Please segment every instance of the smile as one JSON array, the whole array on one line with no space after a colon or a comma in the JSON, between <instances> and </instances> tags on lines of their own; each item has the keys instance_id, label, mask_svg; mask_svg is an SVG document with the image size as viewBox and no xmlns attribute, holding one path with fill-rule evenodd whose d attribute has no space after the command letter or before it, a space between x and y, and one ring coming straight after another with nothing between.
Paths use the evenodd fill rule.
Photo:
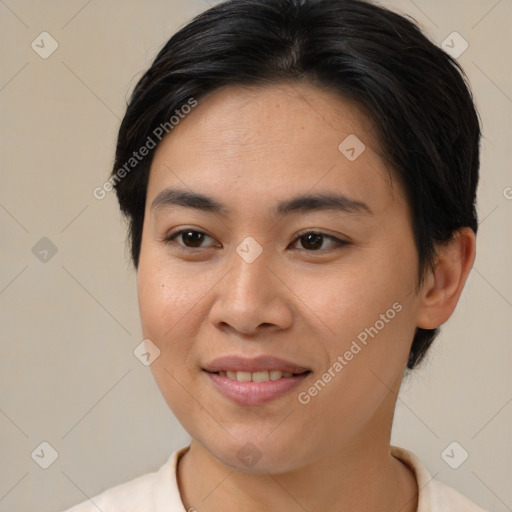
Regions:
<instances>
[{"instance_id":1,"label":"smile","mask_svg":"<svg viewBox=\"0 0 512 512\"><path fill-rule=\"evenodd\" d=\"M291 377L297 375L290 372L285 372L277 370L272 370L268 371L259 371L255 372L239 371L219 371L218 374L223 377L226 377L231 380L235 380L241 382L266 382L270 380L273 381L283 378Z\"/></svg>"},{"instance_id":2,"label":"smile","mask_svg":"<svg viewBox=\"0 0 512 512\"><path fill-rule=\"evenodd\" d=\"M242 406L256 406L266 404L279 398L283 398L290 393L293 389L297 387L310 375L311 371L306 371L299 374L294 374L290 372L283 372L278 370L249 372L221 371L215 373L202 370L215 390L223 397L236 404Z\"/></svg>"}]
</instances>

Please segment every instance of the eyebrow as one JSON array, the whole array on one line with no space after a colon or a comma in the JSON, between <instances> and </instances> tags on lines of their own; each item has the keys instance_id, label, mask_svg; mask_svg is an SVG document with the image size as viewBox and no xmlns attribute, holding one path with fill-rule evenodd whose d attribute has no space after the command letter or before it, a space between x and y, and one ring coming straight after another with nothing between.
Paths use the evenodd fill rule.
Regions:
<instances>
[{"instance_id":1,"label":"eyebrow","mask_svg":"<svg viewBox=\"0 0 512 512\"><path fill-rule=\"evenodd\" d=\"M283 217L295 213L305 213L315 211L336 211L354 214L366 214L373 215L372 209L365 203L340 193L319 193L301 195L280 202L274 206L271 213L275 216ZM150 209L156 211L174 206L179 206L221 215L227 217L231 212L226 206L216 199L199 193L170 188L166 188L159 193L152 202Z\"/></svg>"}]
</instances>

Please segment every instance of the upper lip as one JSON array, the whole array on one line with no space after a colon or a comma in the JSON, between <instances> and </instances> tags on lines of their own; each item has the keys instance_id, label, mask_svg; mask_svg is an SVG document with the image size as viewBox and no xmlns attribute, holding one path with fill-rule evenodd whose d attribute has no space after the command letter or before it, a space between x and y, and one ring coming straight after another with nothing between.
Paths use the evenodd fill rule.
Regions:
<instances>
[{"instance_id":1,"label":"upper lip","mask_svg":"<svg viewBox=\"0 0 512 512\"><path fill-rule=\"evenodd\" d=\"M233 355L234 356L226 356L218 358L205 365L203 369L209 372L230 371L244 371L248 372L267 371L277 371L288 372L296 374L303 373L310 370L292 362L279 358L268 355L264 355L252 358L245 358Z\"/></svg>"}]
</instances>

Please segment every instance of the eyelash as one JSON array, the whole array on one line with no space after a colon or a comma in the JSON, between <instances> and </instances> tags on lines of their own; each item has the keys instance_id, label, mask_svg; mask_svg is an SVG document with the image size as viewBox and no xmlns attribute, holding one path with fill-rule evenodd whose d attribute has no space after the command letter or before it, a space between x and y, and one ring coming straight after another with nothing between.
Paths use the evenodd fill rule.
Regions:
<instances>
[{"instance_id":1,"label":"eyelash","mask_svg":"<svg viewBox=\"0 0 512 512\"><path fill-rule=\"evenodd\" d=\"M181 249L185 251L191 251L210 248L208 247L188 247L175 242L175 239L184 234L189 233L202 234L208 237L213 238L209 235L201 231L193 229L183 229L174 233L170 233L163 241L163 242L176 245ZM303 231L297 235L292 244L295 245L299 240L307 235L317 235L321 236L325 239L331 240L337 246L332 249L340 249L345 246L350 245L350 243L333 236L317 231L310 230L308 231ZM325 252L326 250L319 249L317 250L299 249L310 253Z\"/></svg>"}]
</instances>

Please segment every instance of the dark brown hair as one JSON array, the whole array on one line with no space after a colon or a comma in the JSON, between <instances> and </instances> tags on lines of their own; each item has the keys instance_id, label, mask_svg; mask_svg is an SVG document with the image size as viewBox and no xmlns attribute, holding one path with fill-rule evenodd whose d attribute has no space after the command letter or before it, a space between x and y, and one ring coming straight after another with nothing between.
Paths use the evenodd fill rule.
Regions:
<instances>
[{"instance_id":1,"label":"dark brown hair","mask_svg":"<svg viewBox=\"0 0 512 512\"><path fill-rule=\"evenodd\" d=\"M466 78L458 63L429 40L410 19L362 0L228 0L203 12L170 38L134 89L119 131L114 167L111 176L122 211L128 218L132 259L137 269L139 258L148 179L154 149L132 170L120 176L119 171L159 126L169 125L169 119L192 98L197 100L222 87L232 85L268 85L284 82L309 81L354 101L371 116L381 142L383 151L393 170L393 174L404 186L411 209L415 240L419 261L418 284L435 264L436 244L448 242L458 228L468 226L477 232L476 194L479 169L480 124ZM415 368L440 330L417 328L412 344L408 368Z\"/></svg>"}]
</instances>

